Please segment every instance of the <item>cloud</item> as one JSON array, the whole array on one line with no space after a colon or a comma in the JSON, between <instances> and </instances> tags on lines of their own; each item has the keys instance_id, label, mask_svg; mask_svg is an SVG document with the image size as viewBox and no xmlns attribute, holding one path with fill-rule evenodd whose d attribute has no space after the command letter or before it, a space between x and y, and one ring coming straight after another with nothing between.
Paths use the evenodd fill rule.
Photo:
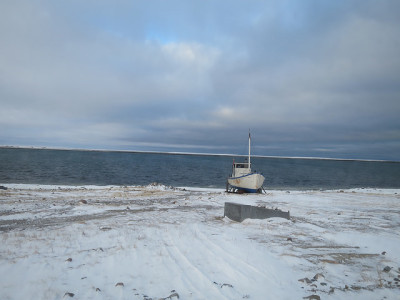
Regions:
<instances>
[{"instance_id":1,"label":"cloud","mask_svg":"<svg viewBox=\"0 0 400 300\"><path fill-rule=\"evenodd\" d=\"M400 109L400 59L396 51L400 42L398 13L400 6L396 1L352 1L327 3L316 1L249 1L245 3L228 1L213 2L193 1L189 3L157 1L153 3L122 1L71 1L63 3L44 1L36 3L21 0L1 2L0 7L0 99L2 108L0 112L0 144L44 145L91 148L126 148L144 150L190 149L208 152L240 152L240 145L251 127L257 140L259 155L326 155L364 158L368 157L398 159L400 134L398 116Z\"/></svg>"}]
</instances>

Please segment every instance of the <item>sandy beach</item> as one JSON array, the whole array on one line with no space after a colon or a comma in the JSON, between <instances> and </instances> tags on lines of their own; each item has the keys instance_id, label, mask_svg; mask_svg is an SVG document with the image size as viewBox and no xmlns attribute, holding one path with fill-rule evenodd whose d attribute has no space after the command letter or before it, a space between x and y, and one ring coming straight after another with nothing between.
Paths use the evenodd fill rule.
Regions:
<instances>
[{"instance_id":1,"label":"sandy beach","mask_svg":"<svg viewBox=\"0 0 400 300\"><path fill-rule=\"evenodd\" d=\"M167 187L155 184L146 186L89 186L81 187L7 184L0 192L0 299L400 299L400 190L361 189L326 191L272 191L259 195L245 195L227 194L222 190ZM239 224L224 217L224 202L234 202L290 211L291 220L276 218L261 220L248 219Z\"/></svg>"}]
</instances>

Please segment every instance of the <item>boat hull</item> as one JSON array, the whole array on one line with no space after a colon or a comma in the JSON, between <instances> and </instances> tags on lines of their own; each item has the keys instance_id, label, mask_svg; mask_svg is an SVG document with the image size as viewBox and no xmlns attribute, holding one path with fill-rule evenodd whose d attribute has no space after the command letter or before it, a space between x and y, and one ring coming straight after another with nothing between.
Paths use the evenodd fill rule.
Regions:
<instances>
[{"instance_id":1,"label":"boat hull","mask_svg":"<svg viewBox=\"0 0 400 300\"><path fill-rule=\"evenodd\" d=\"M228 179L228 183L231 187L236 189L239 190L250 193L254 193L259 192L262 186L265 179L263 175L256 173L253 173L245 175L238 177L229 177Z\"/></svg>"}]
</instances>

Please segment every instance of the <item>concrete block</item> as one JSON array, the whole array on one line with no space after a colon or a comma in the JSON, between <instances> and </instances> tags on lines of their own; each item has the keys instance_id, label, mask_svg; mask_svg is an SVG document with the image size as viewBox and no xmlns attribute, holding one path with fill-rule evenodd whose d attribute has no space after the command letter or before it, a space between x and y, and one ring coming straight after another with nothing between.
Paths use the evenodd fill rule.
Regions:
<instances>
[{"instance_id":1,"label":"concrete block","mask_svg":"<svg viewBox=\"0 0 400 300\"><path fill-rule=\"evenodd\" d=\"M288 212L284 212L280 210L276 209L270 209L248 205L240 204L229 202L225 202L224 212L224 216L225 216L235 221L240 222L248 218L253 219L264 219L274 217L278 217L288 219L290 219L290 214L288 210Z\"/></svg>"}]
</instances>

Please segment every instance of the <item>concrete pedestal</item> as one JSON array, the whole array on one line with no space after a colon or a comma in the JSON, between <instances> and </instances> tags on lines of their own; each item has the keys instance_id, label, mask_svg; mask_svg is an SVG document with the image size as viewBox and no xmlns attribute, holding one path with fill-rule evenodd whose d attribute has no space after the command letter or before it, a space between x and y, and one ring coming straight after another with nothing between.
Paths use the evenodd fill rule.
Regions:
<instances>
[{"instance_id":1,"label":"concrete pedestal","mask_svg":"<svg viewBox=\"0 0 400 300\"><path fill-rule=\"evenodd\" d=\"M290 213L275 209L270 209L259 207L248 205L233 203L229 202L225 202L224 212L224 216L228 217L230 219L235 221L240 222L248 218L253 219L264 219L274 217L278 217L283 218L290 219Z\"/></svg>"}]
</instances>

